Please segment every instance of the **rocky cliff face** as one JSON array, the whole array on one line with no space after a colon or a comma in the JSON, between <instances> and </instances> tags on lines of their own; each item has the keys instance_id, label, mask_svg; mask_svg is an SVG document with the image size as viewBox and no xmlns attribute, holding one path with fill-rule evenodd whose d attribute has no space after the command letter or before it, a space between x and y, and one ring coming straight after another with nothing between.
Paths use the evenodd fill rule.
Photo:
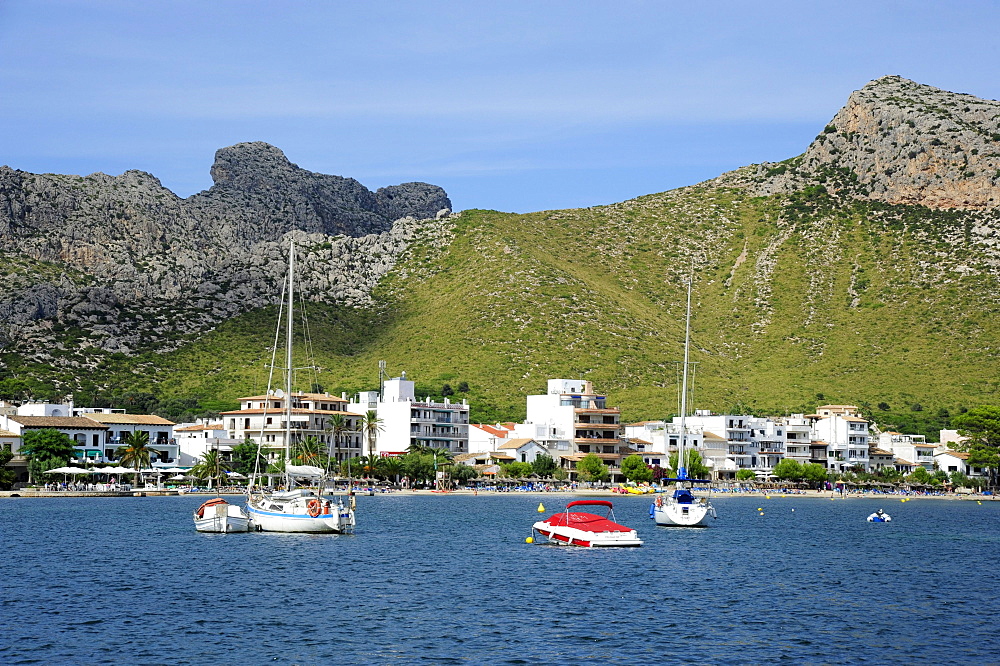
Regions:
<instances>
[{"instance_id":1,"label":"rocky cliff face","mask_svg":"<svg viewBox=\"0 0 1000 666\"><path fill-rule=\"evenodd\" d=\"M244 143L219 150L211 170L215 183L210 189L183 200L149 174L133 170L116 177L98 173L86 177L28 173L0 166L0 270L6 285L0 296L0 351L16 350L44 361L59 344L54 331L73 329L83 330L87 345L109 352L130 352L140 348L170 349L182 336L205 330L227 317L275 301L285 269L287 239L294 236L302 247L301 288L312 298L353 305L367 305L371 289L415 238L447 238L449 199L441 188L423 183L408 183L372 192L353 179L309 172L289 162L278 148L262 143Z\"/></svg>"},{"instance_id":2,"label":"rocky cliff face","mask_svg":"<svg viewBox=\"0 0 1000 666\"><path fill-rule=\"evenodd\" d=\"M987 209L1000 207L1000 102L945 91L896 76L887 76L871 82L855 93L800 157L777 164L766 163L737 170L716 179L715 184L745 186L759 194L788 192L821 183L829 190L890 203L918 204L933 208Z\"/></svg>"}]
</instances>

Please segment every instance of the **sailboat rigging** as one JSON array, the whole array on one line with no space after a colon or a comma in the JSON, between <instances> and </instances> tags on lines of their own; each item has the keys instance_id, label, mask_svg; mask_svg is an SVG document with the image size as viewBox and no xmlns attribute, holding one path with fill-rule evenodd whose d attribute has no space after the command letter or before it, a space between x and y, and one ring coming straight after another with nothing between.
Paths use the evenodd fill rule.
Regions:
<instances>
[{"instance_id":1,"label":"sailboat rigging","mask_svg":"<svg viewBox=\"0 0 1000 666\"><path fill-rule=\"evenodd\" d=\"M272 390L273 366L267 394L284 401L283 462L284 491L269 492L259 485L260 474L257 469L248 487L247 508L254 529L261 531L319 533L350 533L355 527L354 498L350 497L350 503L345 505L342 498L322 495L327 479L327 471L314 465L293 465L291 456L292 442L292 423L296 420L292 382L293 368L292 364L295 244L290 242L288 280L286 288L285 337L284 390ZM309 479L316 482L318 491L295 486L297 479ZM258 462L264 437L258 441ZM278 332L282 325L280 312Z\"/></svg>"},{"instance_id":2,"label":"sailboat rigging","mask_svg":"<svg viewBox=\"0 0 1000 666\"><path fill-rule=\"evenodd\" d=\"M695 498L691 488L694 483L711 483L707 480L690 478L688 474L686 414L687 408L687 393L690 347L691 300L693 276L688 278L685 330L685 342L681 392L680 431L678 439L677 453L676 478L664 480L674 483L674 490L665 497L659 495L650 508L650 516L659 526L700 527L706 526L708 517L716 518L717 514L711 502L705 498Z\"/></svg>"}]
</instances>

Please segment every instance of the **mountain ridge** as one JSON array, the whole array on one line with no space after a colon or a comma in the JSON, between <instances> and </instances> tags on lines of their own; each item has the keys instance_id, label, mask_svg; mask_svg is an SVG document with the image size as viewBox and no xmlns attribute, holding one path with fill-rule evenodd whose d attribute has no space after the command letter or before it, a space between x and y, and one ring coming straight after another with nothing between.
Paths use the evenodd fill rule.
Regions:
<instances>
[{"instance_id":1,"label":"mountain ridge","mask_svg":"<svg viewBox=\"0 0 1000 666\"><path fill-rule=\"evenodd\" d=\"M623 408L626 419L659 418L675 411L674 375L682 344L683 283L694 269L696 407L799 412L822 400L891 407L899 423L927 411L952 411L997 399L1000 351L1000 216L996 180L989 172L996 160L994 103L885 76L857 91L803 154L783 162L745 167L700 184L603 206L519 215L475 210L395 223L388 232L352 239L297 229L263 245L271 253L266 284L276 285L281 273L280 243L292 234L303 244L307 291L321 320L319 383L332 392L371 389L379 360L388 360L390 372L406 371L427 394L459 380L468 382L476 419L495 420L521 416L524 394L541 391L548 376L585 376ZM87 386L39 366L47 360L8 353L3 360L21 376L44 377L36 390L82 390L81 395L120 395L126 385L170 401L186 397L203 407L229 404L244 391L260 388L259 355L270 342L259 312L248 312L171 341L166 354L139 345L110 359L97 353L84 364ZM59 326L59 313L106 298L103 285L78 262L58 278L88 284L92 297L46 310L49 301L21 306L40 322ZM239 184L230 200L285 201L268 182L247 181L220 166L220 182ZM330 289L344 286L327 263L336 258L369 277L355 298L327 298ZM261 269L246 264L230 289L247 298ZM101 322L86 320L82 332L58 332L66 341L85 340ZM214 302L214 292L192 302L187 316L196 317ZM29 273L60 272L60 263L34 265L21 255ZM79 355L67 350L68 368L81 368ZM309 224L322 225L323 219L304 208ZM901 103L900 89L919 103Z\"/></svg>"}]
</instances>

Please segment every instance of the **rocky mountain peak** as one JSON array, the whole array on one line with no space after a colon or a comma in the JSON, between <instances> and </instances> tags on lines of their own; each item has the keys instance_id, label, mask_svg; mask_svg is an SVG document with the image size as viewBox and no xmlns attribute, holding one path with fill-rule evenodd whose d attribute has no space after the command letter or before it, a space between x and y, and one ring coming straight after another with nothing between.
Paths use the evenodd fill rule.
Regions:
<instances>
[{"instance_id":1,"label":"rocky mountain peak","mask_svg":"<svg viewBox=\"0 0 1000 666\"><path fill-rule=\"evenodd\" d=\"M219 149L215 155L215 160L210 171L214 182L217 187L251 191L287 180L299 167L289 161L280 149L264 142L246 142Z\"/></svg>"},{"instance_id":2,"label":"rocky mountain peak","mask_svg":"<svg viewBox=\"0 0 1000 666\"><path fill-rule=\"evenodd\" d=\"M924 205L933 208L983 209L1000 207L1000 102L978 98L968 94L949 92L897 76L884 76L857 90L800 157L777 164L767 163L725 174L717 183L746 185L759 194L793 191L820 182L832 191L842 190L860 197L892 203Z\"/></svg>"}]
</instances>

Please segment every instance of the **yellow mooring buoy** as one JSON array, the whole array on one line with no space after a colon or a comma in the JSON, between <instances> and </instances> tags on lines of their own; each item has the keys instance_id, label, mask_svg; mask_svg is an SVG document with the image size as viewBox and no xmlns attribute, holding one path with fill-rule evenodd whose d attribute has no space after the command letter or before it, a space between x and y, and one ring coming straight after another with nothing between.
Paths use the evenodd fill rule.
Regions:
<instances>
[{"instance_id":1,"label":"yellow mooring buoy","mask_svg":"<svg viewBox=\"0 0 1000 666\"><path fill-rule=\"evenodd\" d=\"M526 543L530 544L534 542L534 541L533 537L530 537L530 536L525 539Z\"/></svg>"},{"instance_id":2,"label":"yellow mooring buoy","mask_svg":"<svg viewBox=\"0 0 1000 666\"><path fill-rule=\"evenodd\" d=\"M542 503L540 502L538 506L537 511L538 513L542 513L545 512L545 509Z\"/></svg>"}]
</instances>

